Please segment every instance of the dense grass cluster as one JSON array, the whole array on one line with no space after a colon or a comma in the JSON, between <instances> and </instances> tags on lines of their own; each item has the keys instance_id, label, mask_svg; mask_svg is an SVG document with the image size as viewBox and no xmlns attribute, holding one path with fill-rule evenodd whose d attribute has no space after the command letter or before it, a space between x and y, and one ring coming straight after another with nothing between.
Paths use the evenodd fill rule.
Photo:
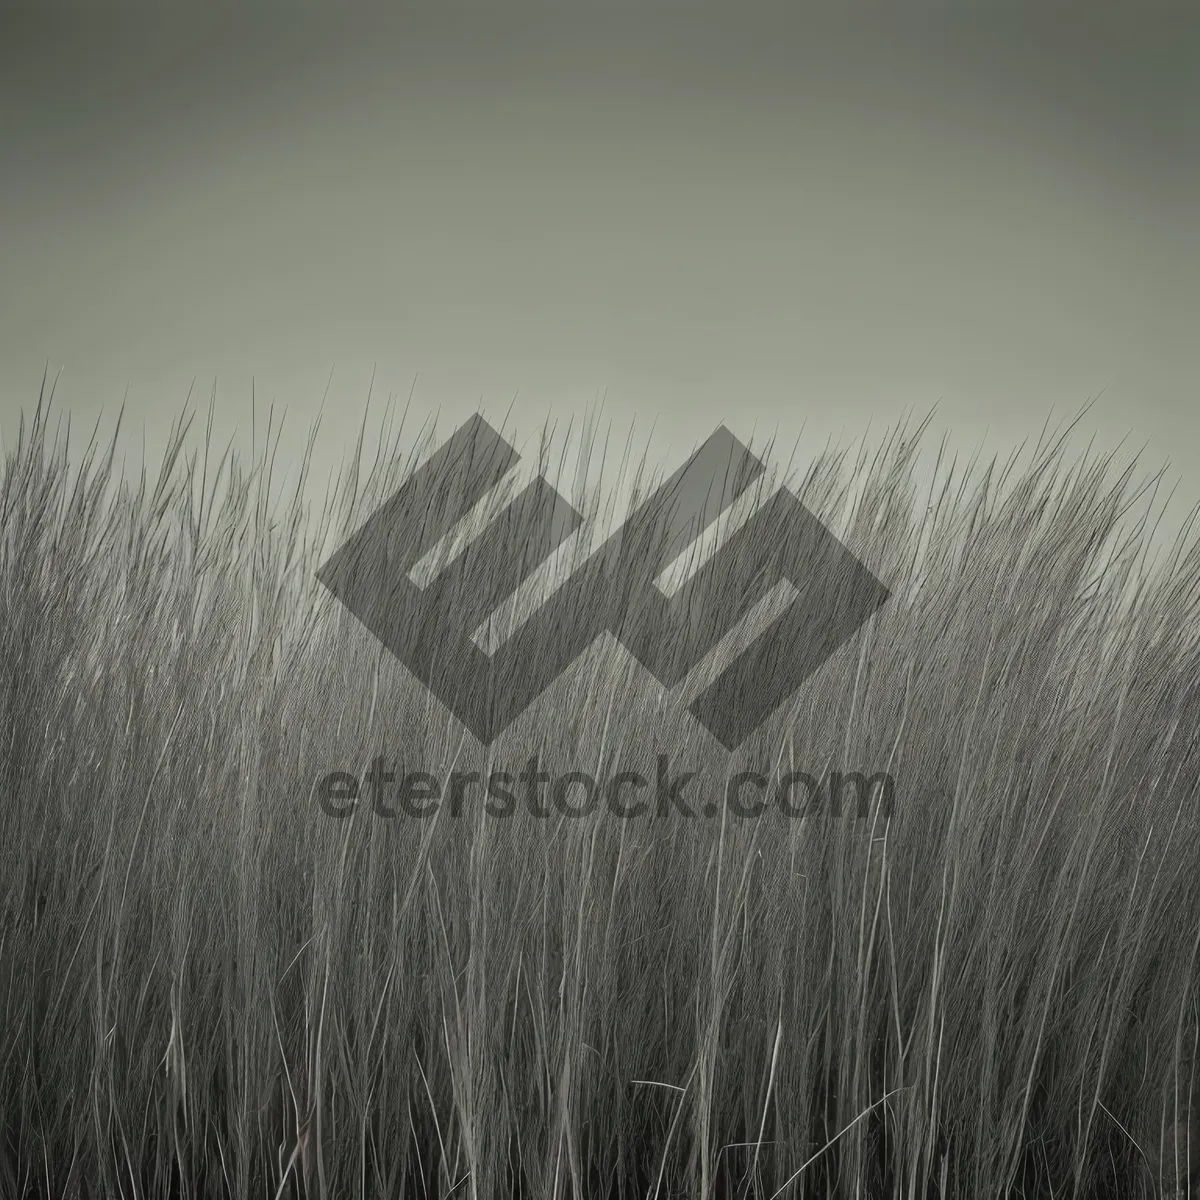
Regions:
<instances>
[{"instance_id":1,"label":"dense grass cluster","mask_svg":"<svg viewBox=\"0 0 1200 1200\"><path fill-rule=\"evenodd\" d=\"M1200 550L1185 539L1169 561L1150 563L1132 472L1107 459L1065 460L1063 439L1042 442L1014 466L950 471L927 499L914 482L919 435L898 431L871 463L828 451L787 484L892 590L894 599L731 759L616 643L602 640L485 752L313 578L318 565L399 483L429 443L386 432L374 468L363 472L364 434L319 516L300 490L273 501L271 445L246 469L177 425L157 483L126 478L112 445L79 453L51 431L46 397L6 458L0 483L0 640L4 830L0 862L0 1196L419 1197L1133 1196L1170 1184L1195 1093L1200 935ZM897 780L893 817L630 820L482 816L331 820L311 799L315 778L383 755L434 773L522 763L536 749L548 770L644 768L659 753L713 781L749 765L886 770Z\"/></svg>"}]
</instances>

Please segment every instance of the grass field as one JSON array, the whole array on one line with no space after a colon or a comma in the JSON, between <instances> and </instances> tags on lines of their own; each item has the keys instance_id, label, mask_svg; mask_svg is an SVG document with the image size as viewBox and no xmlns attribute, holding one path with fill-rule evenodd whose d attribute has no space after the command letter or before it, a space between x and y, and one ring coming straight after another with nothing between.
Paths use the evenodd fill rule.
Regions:
<instances>
[{"instance_id":1,"label":"grass field","mask_svg":"<svg viewBox=\"0 0 1200 1200\"><path fill-rule=\"evenodd\" d=\"M914 480L924 429L896 432L871 462L827 451L787 483L892 590L892 600L739 750L738 763L888 771L897 785L892 814L753 819L486 817L477 805L429 819L329 818L312 799L315 779L336 769L363 773L377 753L434 773L522 762L536 749L548 770L646 768L660 752L719 785L732 760L612 639L600 641L486 752L314 579L317 566L393 491L428 445L388 426L373 468L365 429L324 509L273 494L271 441L247 468L181 418L157 481L122 474L118 432L83 447L56 434L46 390L2 467L0 533L4 827L0 851L0 1196L7 1197L797 1197L1159 1196L1184 1179L1200 1022L1200 550L1186 534L1172 558L1146 556L1152 492L1112 459L1067 455L1065 439L1044 439L1014 463L972 464L926 498Z\"/></svg>"}]
</instances>

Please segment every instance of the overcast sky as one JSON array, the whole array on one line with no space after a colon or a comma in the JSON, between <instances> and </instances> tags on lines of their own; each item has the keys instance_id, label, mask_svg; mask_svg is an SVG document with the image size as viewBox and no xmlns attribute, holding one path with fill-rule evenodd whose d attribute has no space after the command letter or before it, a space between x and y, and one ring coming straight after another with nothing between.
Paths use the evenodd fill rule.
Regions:
<instances>
[{"instance_id":1,"label":"overcast sky","mask_svg":"<svg viewBox=\"0 0 1200 1200\"><path fill-rule=\"evenodd\" d=\"M9 445L18 413L33 403L44 366L62 372L57 401L82 425L121 403L155 448L194 380L201 406L217 381L219 434L249 429L251 378L261 401L285 406L297 450L333 373L318 467L327 471L353 437L374 369L376 400L415 388L413 409L445 433L477 406L498 425L514 400L510 428L531 437L546 418L581 414L601 396L618 433L636 419L635 441L670 467L721 421L746 441L772 434L815 454L830 433L851 439L937 405L932 433L1001 451L1099 395L1082 431L1103 446L1147 443L1147 465L1169 461L1187 504L1200 500L1200 27L1189 5L896 5L880 6L577 4L408 5L387 19L361 5L203 5L69 6L49 0L0 14L0 432Z\"/></svg>"}]
</instances>

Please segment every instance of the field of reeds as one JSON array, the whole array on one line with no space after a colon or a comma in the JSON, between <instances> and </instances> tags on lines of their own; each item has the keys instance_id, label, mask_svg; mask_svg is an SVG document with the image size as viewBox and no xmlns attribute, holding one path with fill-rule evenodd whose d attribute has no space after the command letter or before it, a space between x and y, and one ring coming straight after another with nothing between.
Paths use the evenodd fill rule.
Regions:
<instances>
[{"instance_id":1,"label":"field of reeds","mask_svg":"<svg viewBox=\"0 0 1200 1200\"><path fill-rule=\"evenodd\" d=\"M1033 1197L1161 1195L1184 1181L1200 1028L1200 552L1186 531L1173 556L1147 557L1155 480L1047 436L1012 462L953 469L925 496L914 467L926 430L897 431L871 461L826 450L785 482L892 591L892 600L731 758L620 646L602 639L485 751L314 578L318 567L437 443L387 428L374 454L366 425L324 507L278 488L271 440L247 467L181 416L157 479L123 472L118 431L68 442L47 393L7 446L0 488L0 773L0 1197L31 1197L738 1197ZM336 769L363 773L377 754L432 773L522 762L536 749L547 770L636 768L660 754L712 781L749 763L889 771L895 782L894 811L739 819L487 816L478 805L426 819L332 818L313 801L314 780ZM600 493L572 500L595 512Z\"/></svg>"}]
</instances>

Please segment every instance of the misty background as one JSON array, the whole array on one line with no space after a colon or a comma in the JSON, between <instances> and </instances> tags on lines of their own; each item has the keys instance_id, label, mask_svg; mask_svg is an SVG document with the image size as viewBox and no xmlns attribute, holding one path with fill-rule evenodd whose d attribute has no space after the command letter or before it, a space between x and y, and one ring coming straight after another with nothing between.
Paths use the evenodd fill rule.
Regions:
<instances>
[{"instance_id":1,"label":"misty background","mask_svg":"<svg viewBox=\"0 0 1200 1200\"><path fill-rule=\"evenodd\" d=\"M1147 470L1169 461L1175 523L1200 499L1200 21L1191 5L654 5L467 5L444 2L387 12L361 5L5 5L0 11L0 435L8 448L47 368L81 447L101 411L106 434L124 399L131 465L157 458L190 387L200 426L215 383L217 440L250 451L252 380L261 436L270 402L287 413L277 470L294 472L312 419L325 407L315 467L321 485L356 436L373 377L372 424L392 394L417 428L436 417L439 438L476 409L529 449L549 416L562 428L597 410L615 440L671 470L720 422L758 449L767 438L802 464L833 440L875 439L907 412L916 420L937 406L926 445L1003 453L1095 400L1079 427L1079 447L1142 449Z\"/></svg>"}]
</instances>

